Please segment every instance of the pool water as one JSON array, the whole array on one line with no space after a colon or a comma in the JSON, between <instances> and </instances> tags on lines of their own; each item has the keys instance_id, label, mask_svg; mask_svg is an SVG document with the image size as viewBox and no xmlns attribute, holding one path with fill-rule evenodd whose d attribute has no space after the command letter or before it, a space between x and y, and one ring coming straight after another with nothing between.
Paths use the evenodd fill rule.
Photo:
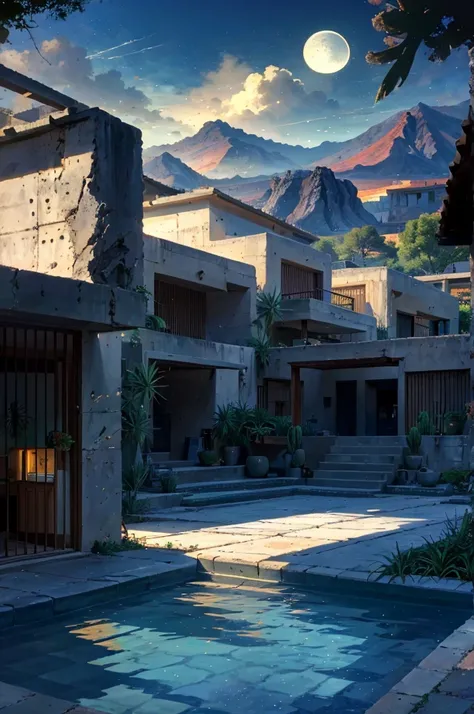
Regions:
<instances>
[{"instance_id":1,"label":"pool water","mask_svg":"<svg viewBox=\"0 0 474 714\"><path fill-rule=\"evenodd\" d=\"M105 607L97 607L29 629L22 628L0 637L1 680L113 714L251 714L311 714L360 714L402 678L443 639L465 620L468 614L452 608L359 598L346 594L328 595L246 582L240 584L199 581Z\"/></svg>"}]
</instances>

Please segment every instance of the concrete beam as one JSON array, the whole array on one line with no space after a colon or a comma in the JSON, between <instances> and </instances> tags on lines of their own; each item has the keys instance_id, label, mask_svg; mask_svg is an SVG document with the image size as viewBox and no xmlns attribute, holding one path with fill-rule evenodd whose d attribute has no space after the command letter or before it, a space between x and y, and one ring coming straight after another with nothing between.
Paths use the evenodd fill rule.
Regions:
<instances>
[{"instance_id":1,"label":"concrete beam","mask_svg":"<svg viewBox=\"0 0 474 714\"><path fill-rule=\"evenodd\" d=\"M10 69L0 64L0 86L26 97L59 110L63 110L72 107L76 107L80 110L88 109L87 105L81 103L74 99L20 73Z\"/></svg>"}]
</instances>

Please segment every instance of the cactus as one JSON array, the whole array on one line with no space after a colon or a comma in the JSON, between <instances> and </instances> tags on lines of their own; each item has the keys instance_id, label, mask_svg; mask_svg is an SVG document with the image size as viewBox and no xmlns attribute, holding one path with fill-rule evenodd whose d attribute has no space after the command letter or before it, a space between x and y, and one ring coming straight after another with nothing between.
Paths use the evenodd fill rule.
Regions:
<instances>
[{"instance_id":1,"label":"cactus","mask_svg":"<svg viewBox=\"0 0 474 714\"><path fill-rule=\"evenodd\" d=\"M416 456L420 454L422 439L419 429L416 427L412 427L409 433L406 438L408 448L412 456Z\"/></svg>"},{"instance_id":2,"label":"cactus","mask_svg":"<svg viewBox=\"0 0 474 714\"><path fill-rule=\"evenodd\" d=\"M433 435L435 430L434 425L427 411L422 411L419 415L417 421L417 426L421 436L426 435Z\"/></svg>"},{"instance_id":3,"label":"cactus","mask_svg":"<svg viewBox=\"0 0 474 714\"><path fill-rule=\"evenodd\" d=\"M301 426L291 426L288 431L287 438L288 453L293 454L299 449L301 449L302 445L302 430Z\"/></svg>"}]
</instances>

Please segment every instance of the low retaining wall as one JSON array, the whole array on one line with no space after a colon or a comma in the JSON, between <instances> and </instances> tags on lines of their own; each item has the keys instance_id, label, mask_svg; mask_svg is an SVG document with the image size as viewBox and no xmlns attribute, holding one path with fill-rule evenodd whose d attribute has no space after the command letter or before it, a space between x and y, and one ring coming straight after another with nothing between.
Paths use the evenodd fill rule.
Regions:
<instances>
[{"instance_id":1,"label":"low retaining wall","mask_svg":"<svg viewBox=\"0 0 474 714\"><path fill-rule=\"evenodd\" d=\"M426 457L427 466L431 469L442 472L451 469L469 469L470 450L471 446L469 436L424 436L423 439L422 449Z\"/></svg>"}]
</instances>

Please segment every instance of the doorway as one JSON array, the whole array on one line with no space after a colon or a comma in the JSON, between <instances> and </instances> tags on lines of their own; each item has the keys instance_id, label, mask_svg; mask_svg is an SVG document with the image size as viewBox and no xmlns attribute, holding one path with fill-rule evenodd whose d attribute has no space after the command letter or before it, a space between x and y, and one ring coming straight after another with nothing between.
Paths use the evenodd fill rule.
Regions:
<instances>
[{"instance_id":1,"label":"doorway","mask_svg":"<svg viewBox=\"0 0 474 714\"><path fill-rule=\"evenodd\" d=\"M398 409L397 405L398 399L398 389L397 380L381 380L370 383L375 391L375 434L378 436L396 436L398 433ZM372 407L367 401L367 408L368 410Z\"/></svg>"},{"instance_id":2,"label":"doorway","mask_svg":"<svg viewBox=\"0 0 474 714\"><path fill-rule=\"evenodd\" d=\"M336 382L336 431L339 436L355 436L357 431L357 380L349 381L340 381Z\"/></svg>"}]
</instances>

